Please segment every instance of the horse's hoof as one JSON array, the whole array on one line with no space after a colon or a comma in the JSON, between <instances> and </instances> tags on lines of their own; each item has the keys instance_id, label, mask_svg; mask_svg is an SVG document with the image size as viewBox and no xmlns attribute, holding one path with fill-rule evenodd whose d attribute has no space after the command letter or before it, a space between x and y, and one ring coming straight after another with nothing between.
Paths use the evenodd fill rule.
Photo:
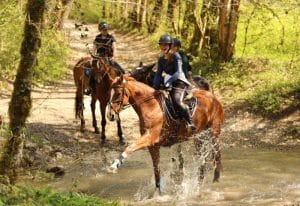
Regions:
<instances>
[{"instance_id":1,"label":"horse's hoof","mask_svg":"<svg viewBox=\"0 0 300 206\"><path fill-rule=\"evenodd\" d=\"M116 174L117 172L117 168L112 167L108 167L110 168L107 168L107 173L112 174Z\"/></svg>"},{"instance_id":2,"label":"horse's hoof","mask_svg":"<svg viewBox=\"0 0 300 206\"><path fill-rule=\"evenodd\" d=\"M102 145L100 146L104 146L108 144L107 143L105 139L102 139L100 144Z\"/></svg>"},{"instance_id":3,"label":"horse's hoof","mask_svg":"<svg viewBox=\"0 0 300 206\"><path fill-rule=\"evenodd\" d=\"M123 140L119 140L119 145L121 146L123 146L127 143Z\"/></svg>"}]
</instances>

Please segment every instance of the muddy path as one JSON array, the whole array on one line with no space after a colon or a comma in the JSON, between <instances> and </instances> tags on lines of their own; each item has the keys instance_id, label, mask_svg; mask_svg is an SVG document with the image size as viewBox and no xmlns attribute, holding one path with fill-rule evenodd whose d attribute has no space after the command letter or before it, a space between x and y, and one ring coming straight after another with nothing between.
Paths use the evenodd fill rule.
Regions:
<instances>
[{"instance_id":1,"label":"muddy path","mask_svg":"<svg viewBox=\"0 0 300 206\"><path fill-rule=\"evenodd\" d=\"M89 108L90 96L85 96L84 102L86 107L84 113L86 120L86 133L80 133L80 122L75 119L74 106L75 88L72 75L72 68L80 58L88 55L86 44L92 45L93 40L97 33L97 25L86 25L89 31L87 38L81 38L82 31L75 30L74 22L70 21L65 25L65 32L72 49L72 54L69 60L69 67L68 76L54 86L34 87L32 94L33 100L32 112L28 120L28 132L32 138L26 145L27 149L33 148L33 155L28 157L33 164L32 171L23 180L28 181L35 185L51 185L63 190L73 190L95 194L104 197L113 198L127 191L128 196L133 196L137 191L138 183L146 178L151 179L149 185L153 186L152 169L150 157L147 151L141 151L128 165L119 177L130 177L131 173L137 170L139 175L135 177L134 182L127 182L126 178L117 180L111 176L105 176L104 168L126 147L118 145L117 129L116 123L107 121L106 130L108 144L105 148L100 146L100 135L93 132L91 113ZM226 108L226 118L221 137L224 148L251 148L251 147L283 150L299 148L300 142L299 132L300 122L300 115L299 111L278 121L268 120L242 110L231 110ZM158 48L152 48L142 35L131 33L122 33L112 29L111 33L117 38L117 53L116 60L128 71L137 66L140 61L151 63L157 60ZM132 108L128 108L121 113L122 128L127 144L139 137L138 119ZM52 181L39 180L31 181L39 169L43 171L52 166L62 166L66 174L64 178ZM4 122L8 122L7 110L10 97L10 90L0 92L0 114L3 118ZM163 150L166 170L170 168L170 154L174 151L174 147L170 149ZM99 191L96 185L88 184L96 180L94 179L101 178L99 185L111 184L109 188ZM99 128L101 121L99 108L96 109ZM4 141L2 133L0 139L0 148ZM217 96L222 99L221 93ZM89 181L85 182L87 176Z\"/></svg>"}]
</instances>

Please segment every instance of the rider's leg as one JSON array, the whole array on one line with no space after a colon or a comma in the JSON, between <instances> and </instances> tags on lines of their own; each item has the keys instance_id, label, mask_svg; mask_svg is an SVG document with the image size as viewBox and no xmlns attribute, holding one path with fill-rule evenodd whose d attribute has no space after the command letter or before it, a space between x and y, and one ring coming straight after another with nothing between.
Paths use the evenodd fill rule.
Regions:
<instances>
[{"instance_id":1,"label":"rider's leg","mask_svg":"<svg viewBox=\"0 0 300 206\"><path fill-rule=\"evenodd\" d=\"M179 81L181 80L176 80L178 81L174 82L172 91L171 92L172 99L173 101L181 111L182 114L184 119L186 120L188 124L188 128L192 130L195 130L196 128L192 121L192 119L188 106L183 102L185 90L186 90L187 86L184 82Z\"/></svg>"},{"instance_id":2,"label":"rider's leg","mask_svg":"<svg viewBox=\"0 0 300 206\"><path fill-rule=\"evenodd\" d=\"M111 60L111 65L123 74L125 74L125 70L114 60Z\"/></svg>"}]
</instances>

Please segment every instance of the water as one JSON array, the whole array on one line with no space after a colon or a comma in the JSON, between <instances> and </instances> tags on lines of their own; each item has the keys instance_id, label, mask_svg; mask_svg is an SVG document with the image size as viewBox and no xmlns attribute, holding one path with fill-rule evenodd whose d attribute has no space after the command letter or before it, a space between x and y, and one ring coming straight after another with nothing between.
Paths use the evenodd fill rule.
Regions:
<instances>
[{"instance_id":1,"label":"water","mask_svg":"<svg viewBox=\"0 0 300 206\"><path fill-rule=\"evenodd\" d=\"M175 163L171 160L171 156L177 158L176 153L176 147L161 149L161 163L162 179L164 187L164 192L162 196L158 197L153 197L154 191L154 178L150 156L146 150L137 152L131 156L119 170L118 174L107 174L103 167L103 153L95 153L90 156L85 157L79 164L73 165L62 179L46 183L59 189L68 191L73 190L95 195L107 199L117 199L135 205L251 205L300 205L300 150L296 149L288 151L279 151L255 149L243 148L224 148L222 152L223 166L220 182L216 183L212 183L212 165L211 160L207 166L208 170L202 183L198 184L198 171L197 164L204 160L199 157L194 155L193 147L188 143L184 143L182 147L184 152L185 164L182 178L179 177L180 171ZM109 161L118 156L118 153L106 151L106 159Z\"/></svg>"}]
</instances>

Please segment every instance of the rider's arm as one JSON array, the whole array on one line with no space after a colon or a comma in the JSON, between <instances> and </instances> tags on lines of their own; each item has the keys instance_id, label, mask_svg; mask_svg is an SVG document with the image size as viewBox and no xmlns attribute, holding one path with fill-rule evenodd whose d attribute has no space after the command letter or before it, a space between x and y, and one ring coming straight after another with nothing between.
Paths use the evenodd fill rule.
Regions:
<instances>
[{"instance_id":1,"label":"rider's arm","mask_svg":"<svg viewBox=\"0 0 300 206\"><path fill-rule=\"evenodd\" d=\"M160 86L161 80L162 82L162 78L163 66L162 58L163 57L159 58L158 63L158 68L156 73L155 74L153 84L153 88L157 89L158 90Z\"/></svg>"},{"instance_id":2,"label":"rider's arm","mask_svg":"<svg viewBox=\"0 0 300 206\"><path fill-rule=\"evenodd\" d=\"M115 40L114 36L111 36L112 45L113 57L116 57L117 52L116 47L116 38Z\"/></svg>"},{"instance_id":3,"label":"rider's arm","mask_svg":"<svg viewBox=\"0 0 300 206\"><path fill-rule=\"evenodd\" d=\"M182 60L179 54L177 53L175 53L173 57L173 64L175 71L176 71L168 81L169 84L172 84L173 81L177 80L180 75L184 75L184 73L182 67Z\"/></svg>"}]
</instances>

